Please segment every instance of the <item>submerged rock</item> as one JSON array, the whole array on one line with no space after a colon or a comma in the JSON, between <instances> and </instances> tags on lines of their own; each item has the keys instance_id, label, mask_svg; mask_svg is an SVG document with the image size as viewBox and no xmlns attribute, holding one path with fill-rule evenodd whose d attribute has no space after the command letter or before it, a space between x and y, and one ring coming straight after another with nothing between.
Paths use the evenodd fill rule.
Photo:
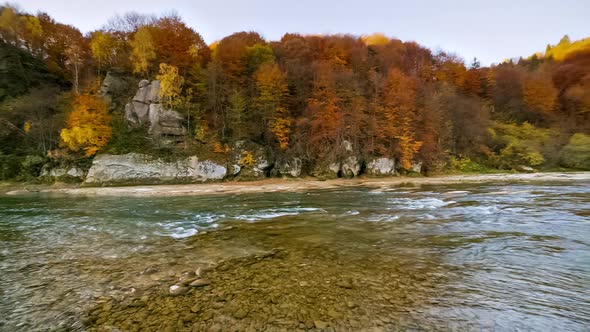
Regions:
<instances>
[{"instance_id":1,"label":"submerged rock","mask_svg":"<svg viewBox=\"0 0 590 332\"><path fill-rule=\"evenodd\" d=\"M141 154L131 153L123 155L109 155L107 154L99 155L94 159L85 181L86 184L104 184L147 183L176 182L199 182L223 179L227 173L227 168L212 161L208 160L201 161L195 156L186 159L182 159L175 162L167 162Z\"/></svg>"},{"instance_id":2,"label":"submerged rock","mask_svg":"<svg viewBox=\"0 0 590 332\"><path fill-rule=\"evenodd\" d=\"M190 286L195 287L202 287L206 286L210 284L210 281L207 279L197 279L189 284Z\"/></svg>"},{"instance_id":3,"label":"submerged rock","mask_svg":"<svg viewBox=\"0 0 590 332\"><path fill-rule=\"evenodd\" d=\"M173 285L169 287L169 293L172 295L181 295L187 292L188 290L188 288L184 286L180 285Z\"/></svg>"}]
</instances>

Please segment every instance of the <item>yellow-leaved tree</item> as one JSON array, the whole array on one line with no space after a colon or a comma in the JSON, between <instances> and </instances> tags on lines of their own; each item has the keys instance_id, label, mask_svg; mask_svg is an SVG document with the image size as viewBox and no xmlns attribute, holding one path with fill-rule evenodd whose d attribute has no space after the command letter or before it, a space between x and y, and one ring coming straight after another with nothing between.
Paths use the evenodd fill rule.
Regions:
<instances>
[{"instance_id":1,"label":"yellow-leaved tree","mask_svg":"<svg viewBox=\"0 0 590 332\"><path fill-rule=\"evenodd\" d=\"M101 100L95 96L87 94L74 96L73 106L73 110L68 116L66 123L66 127L60 131L61 145L74 152L83 151L87 157L95 154L107 144L112 134L111 122L112 118L108 112L106 104Z\"/></svg>"},{"instance_id":2,"label":"yellow-leaved tree","mask_svg":"<svg viewBox=\"0 0 590 332\"><path fill-rule=\"evenodd\" d=\"M159 73L156 78L160 81L160 97L163 103L168 107L173 108L182 104L183 102L180 97L182 90L184 82L184 78L180 75L177 67L163 63L161 63L159 67Z\"/></svg>"},{"instance_id":3,"label":"yellow-leaved tree","mask_svg":"<svg viewBox=\"0 0 590 332\"><path fill-rule=\"evenodd\" d=\"M143 26L138 29L134 36L129 42L132 49L130 58L133 68L134 73L144 74L148 74L151 62L156 58L155 48L149 26Z\"/></svg>"}]
</instances>

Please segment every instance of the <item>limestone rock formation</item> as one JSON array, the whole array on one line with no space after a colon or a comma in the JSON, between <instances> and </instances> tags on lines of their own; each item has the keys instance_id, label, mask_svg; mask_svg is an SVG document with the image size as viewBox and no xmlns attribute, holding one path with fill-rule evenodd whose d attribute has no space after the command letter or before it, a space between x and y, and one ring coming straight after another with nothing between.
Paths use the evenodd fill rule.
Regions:
<instances>
[{"instance_id":1,"label":"limestone rock formation","mask_svg":"<svg viewBox=\"0 0 590 332\"><path fill-rule=\"evenodd\" d=\"M47 164L42 167L40 174L40 177L45 178L49 178L53 180L69 180L67 179L79 180L83 179L84 175L84 171L78 167L74 166L59 166L53 167Z\"/></svg>"},{"instance_id":2,"label":"limestone rock formation","mask_svg":"<svg viewBox=\"0 0 590 332\"><path fill-rule=\"evenodd\" d=\"M85 184L101 185L102 184L123 184L146 183L185 182L201 182L213 180L222 180L227 174L227 168L212 161L208 160L201 161L195 156L173 162L168 162L145 155L133 153L122 155L111 155L105 154L96 156L85 180Z\"/></svg>"},{"instance_id":3,"label":"limestone rock formation","mask_svg":"<svg viewBox=\"0 0 590 332\"><path fill-rule=\"evenodd\" d=\"M274 166L274 157L271 150L268 148L253 142L244 140L235 142L231 152L232 162L235 166L233 167L235 175L244 178L262 178L267 177ZM248 156L253 160L245 160ZM247 162L251 162L250 166ZM237 168L239 172L235 172Z\"/></svg>"},{"instance_id":4,"label":"limestone rock formation","mask_svg":"<svg viewBox=\"0 0 590 332\"><path fill-rule=\"evenodd\" d=\"M112 110L116 109L122 106L125 102L126 96L134 84L129 79L129 78L122 74L114 71L109 71L106 75L103 81L99 90L98 95L110 108Z\"/></svg>"},{"instance_id":5,"label":"limestone rock formation","mask_svg":"<svg viewBox=\"0 0 590 332\"><path fill-rule=\"evenodd\" d=\"M295 158L285 159L277 163L277 171L281 176L298 177L302 174L302 161L300 158L294 157Z\"/></svg>"},{"instance_id":6,"label":"limestone rock formation","mask_svg":"<svg viewBox=\"0 0 590 332\"><path fill-rule=\"evenodd\" d=\"M160 102L160 82L156 80L150 82L144 79L139 82L137 92L130 103L125 106L125 119L130 127L136 127L145 125L149 126L149 133L155 136L169 135L176 136L184 136L187 132L183 124L184 118L181 114L175 111L165 109Z\"/></svg>"},{"instance_id":7,"label":"limestone rock formation","mask_svg":"<svg viewBox=\"0 0 590 332\"><path fill-rule=\"evenodd\" d=\"M350 156L348 157L342 161L340 168L340 173L342 177L349 178L355 177L359 175L361 167L359 159L355 156Z\"/></svg>"},{"instance_id":8,"label":"limestone rock formation","mask_svg":"<svg viewBox=\"0 0 590 332\"><path fill-rule=\"evenodd\" d=\"M324 162L317 165L312 173L313 176L325 178L333 178L340 177L351 178L359 175L361 168L361 164L360 160L354 152L353 145L350 141L345 140L341 142L341 147L339 152L339 156L336 161L328 163Z\"/></svg>"},{"instance_id":9,"label":"limestone rock formation","mask_svg":"<svg viewBox=\"0 0 590 332\"><path fill-rule=\"evenodd\" d=\"M377 158L369 161L366 165L366 173L371 176L392 176L396 175L395 164L395 160L392 158Z\"/></svg>"}]
</instances>

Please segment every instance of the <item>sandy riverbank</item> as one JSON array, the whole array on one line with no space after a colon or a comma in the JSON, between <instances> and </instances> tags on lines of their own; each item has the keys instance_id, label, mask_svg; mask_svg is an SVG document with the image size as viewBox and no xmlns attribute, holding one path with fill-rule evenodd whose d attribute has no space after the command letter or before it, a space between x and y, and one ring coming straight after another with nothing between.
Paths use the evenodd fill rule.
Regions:
<instances>
[{"instance_id":1,"label":"sandy riverbank","mask_svg":"<svg viewBox=\"0 0 590 332\"><path fill-rule=\"evenodd\" d=\"M17 189L4 191L6 195L21 195L35 193L72 195L81 196L176 196L270 192L293 191L302 191L322 189L332 189L345 187L362 186L376 188L389 188L399 186L415 186L465 183L550 181L590 181L590 172L574 172L570 173L548 173L514 174L459 175L452 175L432 177L400 177L376 179L342 179L322 181L314 179L272 179L248 182L233 182L194 184L127 186L123 187L95 187L83 188L67 186L63 187L44 187L26 186Z\"/></svg>"}]
</instances>

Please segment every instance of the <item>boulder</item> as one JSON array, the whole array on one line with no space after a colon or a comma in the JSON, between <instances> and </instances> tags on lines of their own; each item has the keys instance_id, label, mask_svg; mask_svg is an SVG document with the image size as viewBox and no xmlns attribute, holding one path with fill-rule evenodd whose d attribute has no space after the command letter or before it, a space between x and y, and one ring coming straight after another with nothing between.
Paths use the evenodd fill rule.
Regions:
<instances>
[{"instance_id":1,"label":"boulder","mask_svg":"<svg viewBox=\"0 0 590 332\"><path fill-rule=\"evenodd\" d=\"M340 166L340 172L341 176L347 178L351 178L356 176L359 174L361 167L360 163L357 157L355 156L349 156L343 160Z\"/></svg>"},{"instance_id":2,"label":"boulder","mask_svg":"<svg viewBox=\"0 0 590 332\"><path fill-rule=\"evenodd\" d=\"M316 165L311 174L315 177L327 179L334 179L338 177L340 170L340 163L321 163L317 165Z\"/></svg>"},{"instance_id":3,"label":"boulder","mask_svg":"<svg viewBox=\"0 0 590 332\"><path fill-rule=\"evenodd\" d=\"M72 167L66 172L66 176L67 175L74 178L82 178L84 175L84 173L80 168L76 167Z\"/></svg>"},{"instance_id":4,"label":"boulder","mask_svg":"<svg viewBox=\"0 0 590 332\"><path fill-rule=\"evenodd\" d=\"M366 173L370 176L392 176L396 174L395 165L395 160L392 158L377 158L369 161L366 165Z\"/></svg>"},{"instance_id":5,"label":"boulder","mask_svg":"<svg viewBox=\"0 0 590 332\"><path fill-rule=\"evenodd\" d=\"M516 168L517 171L519 172L530 173L534 173L535 171L535 169L531 167L523 165L518 165Z\"/></svg>"},{"instance_id":6,"label":"boulder","mask_svg":"<svg viewBox=\"0 0 590 332\"><path fill-rule=\"evenodd\" d=\"M227 174L227 168L212 161L208 160L201 161L195 156L186 159L182 159L175 162L168 162L153 158L149 156L135 153L121 155L111 155L105 154L96 156L86 178L85 183L95 185L106 184L147 183L184 182L200 182L223 179Z\"/></svg>"},{"instance_id":7,"label":"boulder","mask_svg":"<svg viewBox=\"0 0 590 332\"><path fill-rule=\"evenodd\" d=\"M417 173L421 173L422 169L422 165L423 165L422 161L413 161L412 164L411 171Z\"/></svg>"},{"instance_id":8,"label":"boulder","mask_svg":"<svg viewBox=\"0 0 590 332\"><path fill-rule=\"evenodd\" d=\"M84 171L78 167L75 166L73 167L61 165L52 167L50 164L47 164L42 167L40 174L40 177L45 178L50 178L53 180L81 180L84 176Z\"/></svg>"},{"instance_id":9,"label":"boulder","mask_svg":"<svg viewBox=\"0 0 590 332\"><path fill-rule=\"evenodd\" d=\"M126 104L125 109L125 119L131 127L137 127L149 123L149 107L150 105L135 101L131 101L133 102Z\"/></svg>"},{"instance_id":10,"label":"boulder","mask_svg":"<svg viewBox=\"0 0 590 332\"><path fill-rule=\"evenodd\" d=\"M274 159L271 149L250 141L242 140L236 142L231 150L232 162L240 167L239 172L235 175L245 178L262 178L266 177L274 166ZM252 160L245 160L250 158Z\"/></svg>"},{"instance_id":11,"label":"boulder","mask_svg":"<svg viewBox=\"0 0 590 332\"><path fill-rule=\"evenodd\" d=\"M187 131L183 125L184 119L182 115L175 111L163 109L161 104L150 104L148 113L150 126L148 133L157 136L166 135L181 136L186 135Z\"/></svg>"},{"instance_id":12,"label":"boulder","mask_svg":"<svg viewBox=\"0 0 590 332\"><path fill-rule=\"evenodd\" d=\"M160 102L160 82L156 80L150 82L144 79L139 82L137 91L132 101L125 106L125 119L130 127L136 127L144 125L149 125L149 133L155 136L183 136L187 134L187 130L184 126L184 117L179 113L173 110L164 109L163 105Z\"/></svg>"},{"instance_id":13,"label":"boulder","mask_svg":"<svg viewBox=\"0 0 590 332\"><path fill-rule=\"evenodd\" d=\"M302 161L300 158L294 157L295 158L285 159L277 163L277 170L281 176L300 177L302 170Z\"/></svg>"}]
</instances>

